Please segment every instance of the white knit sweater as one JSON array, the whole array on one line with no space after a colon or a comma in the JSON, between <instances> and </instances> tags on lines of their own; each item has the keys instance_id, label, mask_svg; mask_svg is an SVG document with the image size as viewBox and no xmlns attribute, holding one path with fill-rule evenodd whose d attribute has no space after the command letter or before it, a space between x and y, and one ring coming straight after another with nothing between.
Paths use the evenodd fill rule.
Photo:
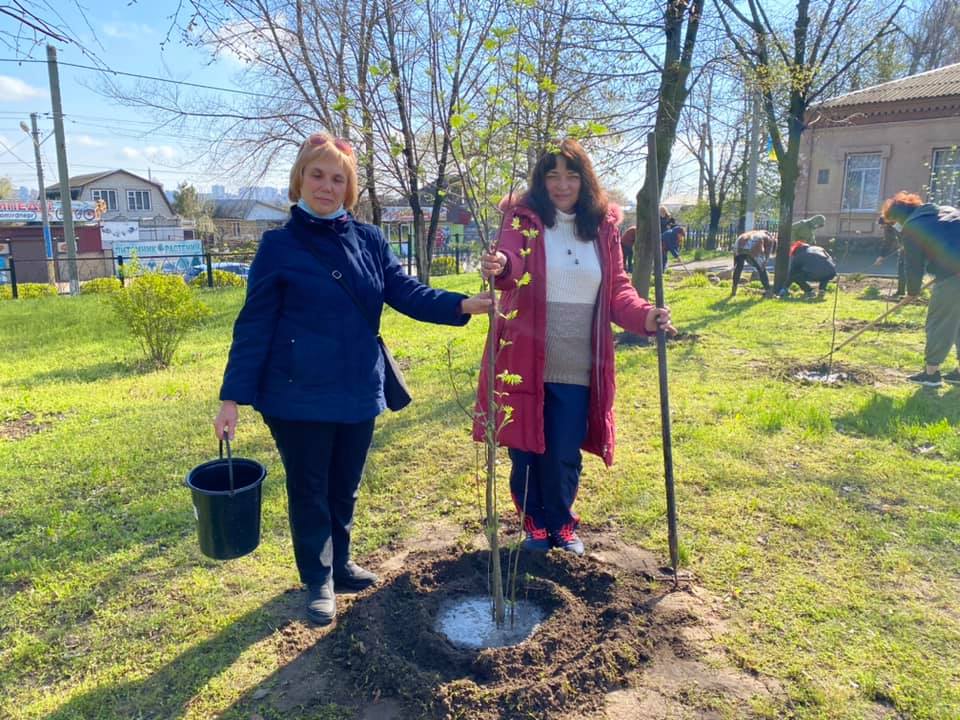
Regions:
<instances>
[{"instance_id":1,"label":"white knit sweater","mask_svg":"<svg viewBox=\"0 0 960 720\"><path fill-rule=\"evenodd\" d=\"M555 225L545 229L547 317L545 381L589 386L593 360L591 339L594 310L601 281L601 267L595 244L578 240L575 230L575 215L557 211Z\"/></svg>"}]
</instances>

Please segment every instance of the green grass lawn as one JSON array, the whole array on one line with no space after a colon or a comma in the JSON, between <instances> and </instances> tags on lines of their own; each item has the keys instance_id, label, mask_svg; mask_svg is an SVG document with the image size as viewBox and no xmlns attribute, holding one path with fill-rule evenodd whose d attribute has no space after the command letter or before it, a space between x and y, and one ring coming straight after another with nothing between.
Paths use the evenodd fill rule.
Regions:
<instances>
[{"instance_id":1,"label":"green grass lawn","mask_svg":"<svg viewBox=\"0 0 960 720\"><path fill-rule=\"evenodd\" d=\"M833 293L826 302L764 301L747 289L730 301L727 287L701 286L674 274L667 292L677 325L697 339L670 345L669 366L682 559L699 583L720 598L729 621L722 641L733 664L780 680L789 696L771 717L874 718L885 708L908 718L960 718L960 386L929 391L902 381L921 367L923 307L908 308L891 319L904 327L868 333L837 355L837 361L875 376L877 384L837 388L799 385L785 374L797 363L813 363L830 349ZM267 464L262 543L252 555L222 564L199 553L185 472L217 452L211 424L233 319L242 301L242 290L201 291L214 314L182 344L170 369L156 372L139 366L139 351L100 296L0 302L0 634L0 718L246 718L233 703L278 670L270 617L285 591L298 586L287 527L281 467L265 425L244 408L235 451ZM362 555L408 534L438 513L458 523L476 522L475 453L467 421L454 399L446 362L450 340L456 379L469 396L487 322L477 318L465 329L422 325L389 311L383 330L396 357L409 361L413 406L380 419L358 510L357 551ZM667 556L656 356L653 346L618 349L618 460L610 471L588 456L578 508L586 525L612 522L626 540ZM885 302L843 292L836 313L840 320L871 319L885 310ZM470 292L479 286L476 276L438 278L437 285Z\"/></svg>"}]
</instances>

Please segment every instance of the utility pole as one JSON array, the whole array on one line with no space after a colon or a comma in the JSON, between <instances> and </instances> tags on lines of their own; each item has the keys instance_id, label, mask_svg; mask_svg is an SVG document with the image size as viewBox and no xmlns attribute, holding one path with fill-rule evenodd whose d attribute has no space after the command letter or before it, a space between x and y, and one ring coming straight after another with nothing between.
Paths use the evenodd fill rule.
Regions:
<instances>
[{"instance_id":1,"label":"utility pole","mask_svg":"<svg viewBox=\"0 0 960 720\"><path fill-rule=\"evenodd\" d=\"M22 121L20 125L24 132L31 133L34 145L38 184L39 202L41 207L42 231L47 262L48 281L52 284L56 285L56 274L54 264L53 242L50 228L40 149L40 139L36 112L31 114L32 133Z\"/></svg>"},{"instance_id":2,"label":"utility pole","mask_svg":"<svg viewBox=\"0 0 960 720\"><path fill-rule=\"evenodd\" d=\"M65 143L65 138L56 50L52 45L47 45L48 68L57 155L64 234L67 247L70 295L79 295L79 284L72 207L72 202Z\"/></svg>"},{"instance_id":3,"label":"utility pole","mask_svg":"<svg viewBox=\"0 0 960 720\"><path fill-rule=\"evenodd\" d=\"M744 232L755 228L755 203L757 179L757 168L758 162L761 107L761 96L758 89L754 94L752 116L751 134L749 150L747 181L745 203L745 221Z\"/></svg>"}]
</instances>

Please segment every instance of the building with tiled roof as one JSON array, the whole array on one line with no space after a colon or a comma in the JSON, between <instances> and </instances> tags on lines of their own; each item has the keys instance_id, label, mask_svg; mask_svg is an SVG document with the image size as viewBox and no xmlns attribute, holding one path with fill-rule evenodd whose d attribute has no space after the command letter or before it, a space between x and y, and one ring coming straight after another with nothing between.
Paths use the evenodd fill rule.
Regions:
<instances>
[{"instance_id":1,"label":"building with tiled roof","mask_svg":"<svg viewBox=\"0 0 960 720\"><path fill-rule=\"evenodd\" d=\"M794 215L798 218L821 214L828 218L823 237L854 238L878 238L883 234L876 221L882 201L901 189L916 192L932 202L960 205L960 63L941 68L873 86L828 99L808 111L801 149L801 175L795 198Z\"/></svg>"}]
</instances>

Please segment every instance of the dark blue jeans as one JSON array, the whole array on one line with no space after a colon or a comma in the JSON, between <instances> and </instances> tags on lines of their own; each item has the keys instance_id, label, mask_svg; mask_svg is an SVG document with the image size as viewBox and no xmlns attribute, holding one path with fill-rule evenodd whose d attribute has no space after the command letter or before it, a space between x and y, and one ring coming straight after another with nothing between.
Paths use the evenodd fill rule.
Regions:
<instances>
[{"instance_id":1,"label":"dark blue jeans","mask_svg":"<svg viewBox=\"0 0 960 720\"><path fill-rule=\"evenodd\" d=\"M285 469L289 519L296 562L301 581L309 585L324 583L333 569L343 567L350 558L350 534L352 529L354 508L375 424L373 419L358 423L341 423L292 421L263 416L275 441Z\"/></svg>"},{"instance_id":2,"label":"dark blue jeans","mask_svg":"<svg viewBox=\"0 0 960 720\"><path fill-rule=\"evenodd\" d=\"M586 436L589 394L589 387L546 382L544 410L545 452L541 454L510 449L509 453L512 463L510 482L511 494L519 513L526 496L526 515L525 530L542 529L555 533L568 524L578 525L579 517L571 510L577 494L582 466L581 446Z\"/></svg>"}]
</instances>

